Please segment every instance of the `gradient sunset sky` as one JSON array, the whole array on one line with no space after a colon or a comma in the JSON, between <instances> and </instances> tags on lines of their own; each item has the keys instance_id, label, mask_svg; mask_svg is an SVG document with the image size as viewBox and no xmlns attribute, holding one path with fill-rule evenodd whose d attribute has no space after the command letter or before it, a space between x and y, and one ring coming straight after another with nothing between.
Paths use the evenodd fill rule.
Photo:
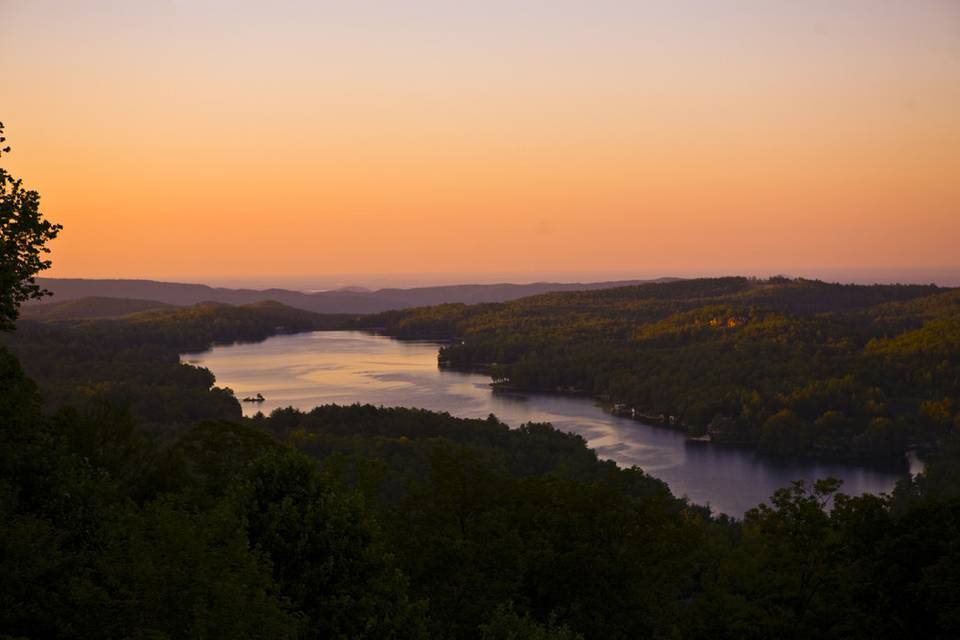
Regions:
<instances>
[{"instance_id":1,"label":"gradient sunset sky","mask_svg":"<svg viewBox=\"0 0 960 640\"><path fill-rule=\"evenodd\" d=\"M328 273L603 272L679 274L760 271L796 273L815 267L951 267L960 265L960 0L731 0L486 2L98 1L0 0L0 116L13 149L4 166L42 194L45 214L66 227L53 246L54 277L143 277L197 281L310 277Z\"/></svg>"}]
</instances>

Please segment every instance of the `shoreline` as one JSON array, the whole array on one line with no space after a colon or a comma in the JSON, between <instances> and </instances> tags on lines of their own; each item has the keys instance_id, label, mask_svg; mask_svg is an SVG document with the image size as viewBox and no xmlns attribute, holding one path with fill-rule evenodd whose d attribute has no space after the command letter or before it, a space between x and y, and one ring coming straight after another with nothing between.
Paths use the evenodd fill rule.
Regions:
<instances>
[{"instance_id":1,"label":"shoreline","mask_svg":"<svg viewBox=\"0 0 960 640\"><path fill-rule=\"evenodd\" d=\"M542 389L518 387L507 383L492 381L488 384L492 392L524 394L532 393L571 398L589 398L606 413L634 422L644 427L669 430L684 435L687 446L712 446L749 451L761 458L773 461L820 462L827 463L831 462L849 464L864 468L888 471L896 469L908 473L912 467L911 460L916 458L923 462L919 452L931 448L929 443L912 446L902 452L897 458L868 456L850 453L808 452L785 455L761 451L755 441L735 441L712 438L707 433L702 436L690 436L680 421L672 425L654 420L648 420L615 412L612 408L619 404L582 389ZM441 347L462 342L459 337L401 336L395 335L384 326L347 329L404 342L432 344ZM490 363L461 367L440 361L438 352L438 368L459 373L469 373L490 376ZM317 331L345 330L341 329L321 329ZM652 417L645 414L639 414L644 417Z\"/></svg>"}]
</instances>

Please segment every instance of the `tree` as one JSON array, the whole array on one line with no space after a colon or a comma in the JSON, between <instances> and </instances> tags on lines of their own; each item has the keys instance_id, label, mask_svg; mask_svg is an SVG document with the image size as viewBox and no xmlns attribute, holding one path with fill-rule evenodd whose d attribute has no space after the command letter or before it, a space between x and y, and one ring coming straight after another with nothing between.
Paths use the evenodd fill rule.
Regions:
<instances>
[{"instance_id":1,"label":"tree","mask_svg":"<svg viewBox=\"0 0 960 640\"><path fill-rule=\"evenodd\" d=\"M21 180L13 177L4 169L0 167L0 330L10 330L18 316L20 304L29 299L37 299L50 293L36 284L34 277L37 273L50 267L50 261L42 258L48 252L47 243L57 237L62 226L45 220L39 209L40 197L38 192L24 188ZM11 150L9 146L2 146L5 141L3 124L0 122L0 157Z\"/></svg>"},{"instance_id":2,"label":"tree","mask_svg":"<svg viewBox=\"0 0 960 640\"><path fill-rule=\"evenodd\" d=\"M345 492L322 477L314 459L289 449L275 448L267 451L249 467L235 489L235 504L245 523L250 545L270 561L274 580L281 594L290 606L304 615L300 638L381 638L394 640L423 638L427 635L422 605L409 599L406 579L393 565L391 556L383 546L377 523L358 495Z\"/></svg>"}]
</instances>

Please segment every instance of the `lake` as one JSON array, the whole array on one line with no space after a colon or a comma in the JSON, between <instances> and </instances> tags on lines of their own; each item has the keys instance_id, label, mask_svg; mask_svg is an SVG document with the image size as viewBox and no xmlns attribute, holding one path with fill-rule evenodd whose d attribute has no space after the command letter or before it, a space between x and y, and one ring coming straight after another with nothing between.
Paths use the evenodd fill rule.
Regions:
<instances>
[{"instance_id":1,"label":"lake","mask_svg":"<svg viewBox=\"0 0 960 640\"><path fill-rule=\"evenodd\" d=\"M790 462L774 460L743 449L687 441L682 433L606 413L589 398L545 394L492 392L488 376L438 369L436 343L403 341L356 331L330 331L277 336L258 343L217 346L206 352L182 355L183 361L209 368L217 376L217 385L231 387L239 398L261 394L267 399L261 404L242 403L246 415L288 406L308 410L318 405L363 403L423 408L468 418L482 418L492 413L512 427L527 422L549 422L559 429L580 434L601 458L611 459L623 466L635 465L668 484L674 494L711 507L716 511L738 517L793 480L809 480L832 476L843 480L843 492L851 494L888 492L908 470L865 467L845 463L804 461Z\"/></svg>"}]
</instances>

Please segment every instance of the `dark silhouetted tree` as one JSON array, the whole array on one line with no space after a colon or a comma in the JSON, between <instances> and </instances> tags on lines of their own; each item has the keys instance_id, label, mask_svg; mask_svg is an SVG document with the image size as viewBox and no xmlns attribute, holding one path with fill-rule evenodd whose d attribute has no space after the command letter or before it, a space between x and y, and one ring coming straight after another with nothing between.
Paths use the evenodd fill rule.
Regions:
<instances>
[{"instance_id":1,"label":"dark silhouetted tree","mask_svg":"<svg viewBox=\"0 0 960 640\"><path fill-rule=\"evenodd\" d=\"M39 298L49 293L36 284L34 277L37 273L50 267L50 261L43 258L43 254L48 253L47 243L55 238L62 227L45 220L39 209L40 197L37 191L24 189L21 180L14 178L4 169L0 167L0 330L10 330L17 318L20 304L29 299ZM4 146L3 126L0 122L0 157L11 150L9 146Z\"/></svg>"}]
</instances>

